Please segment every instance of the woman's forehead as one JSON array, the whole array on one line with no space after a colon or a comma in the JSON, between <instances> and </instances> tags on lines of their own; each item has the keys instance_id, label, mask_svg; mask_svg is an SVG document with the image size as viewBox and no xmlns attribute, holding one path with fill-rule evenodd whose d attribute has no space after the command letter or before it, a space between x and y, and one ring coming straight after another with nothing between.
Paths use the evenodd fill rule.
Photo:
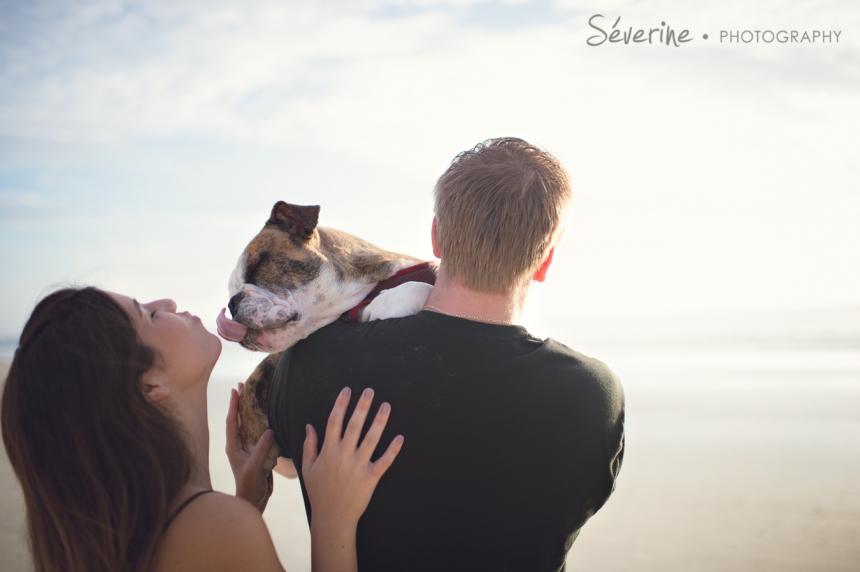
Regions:
<instances>
[{"instance_id":1,"label":"woman's forehead","mask_svg":"<svg viewBox=\"0 0 860 572\"><path fill-rule=\"evenodd\" d=\"M130 319L136 324L139 317L142 311L141 307L137 300L129 296L113 292L105 292L109 296L122 307L129 316Z\"/></svg>"}]
</instances>

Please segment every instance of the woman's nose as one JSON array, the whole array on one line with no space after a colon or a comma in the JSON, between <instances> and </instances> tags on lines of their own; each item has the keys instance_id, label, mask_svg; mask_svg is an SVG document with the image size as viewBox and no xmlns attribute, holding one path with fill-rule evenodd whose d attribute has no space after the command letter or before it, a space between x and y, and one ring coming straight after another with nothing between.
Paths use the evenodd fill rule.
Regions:
<instances>
[{"instance_id":1,"label":"woman's nose","mask_svg":"<svg viewBox=\"0 0 860 572\"><path fill-rule=\"evenodd\" d=\"M176 312L177 308L176 302L171 299L161 299L152 303L160 310L170 312Z\"/></svg>"}]
</instances>

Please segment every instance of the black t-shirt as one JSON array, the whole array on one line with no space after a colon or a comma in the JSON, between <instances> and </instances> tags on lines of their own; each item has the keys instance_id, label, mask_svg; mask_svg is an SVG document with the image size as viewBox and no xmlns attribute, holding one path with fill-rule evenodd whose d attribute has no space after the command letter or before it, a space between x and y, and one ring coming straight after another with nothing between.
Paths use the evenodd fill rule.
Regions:
<instances>
[{"instance_id":1,"label":"black t-shirt","mask_svg":"<svg viewBox=\"0 0 860 572\"><path fill-rule=\"evenodd\" d=\"M563 570L567 552L584 524L604 503L613 490L623 456L624 397L620 383L608 367L553 340L535 339L523 327L495 325L424 311L414 316L357 324L335 323L323 328L284 353L274 376L268 417L283 455L292 458L300 470L306 423L312 423L322 438L333 403L344 385L354 389L349 415L361 391L372 386L376 396L365 429L382 401L390 402L393 412L374 457L379 456L398 433L406 438L401 452L379 484L357 530L359 568L371 572L504 570L537 572ZM310 510L303 482L302 487L309 518Z\"/></svg>"}]
</instances>

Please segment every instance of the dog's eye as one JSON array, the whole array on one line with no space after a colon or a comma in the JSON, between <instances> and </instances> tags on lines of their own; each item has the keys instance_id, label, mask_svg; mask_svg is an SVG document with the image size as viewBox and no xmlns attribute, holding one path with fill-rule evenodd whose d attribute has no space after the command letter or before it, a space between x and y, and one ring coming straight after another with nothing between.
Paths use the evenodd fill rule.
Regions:
<instances>
[{"instance_id":1,"label":"dog's eye","mask_svg":"<svg viewBox=\"0 0 860 572\"><path fill-rule=\"evenodd\" d=\"M262 264L267 261L269 256L268 253L264 252L259 257L250 267L250 270L246 273L245 282L248 283L253 283L254 277L255 274Z\"/></svg>"}]
</instances>

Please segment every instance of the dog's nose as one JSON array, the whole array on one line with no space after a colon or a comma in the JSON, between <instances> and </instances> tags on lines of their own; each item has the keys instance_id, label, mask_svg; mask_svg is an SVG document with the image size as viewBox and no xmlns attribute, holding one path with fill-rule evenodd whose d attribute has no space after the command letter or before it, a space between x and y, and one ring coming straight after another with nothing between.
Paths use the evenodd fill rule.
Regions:
<instances>
[{"instance_id":1,"label":"dog's nose","mask_svg":"<svg viewBox=\"0 0 860 572\"><path fill-rule=\"evenodd\" d=\"M244 296L244 292L239 292L231 298L228 304L228 307L234 319L236 318L237 312L242 299Z\"/></svg>"}]
</instances>

